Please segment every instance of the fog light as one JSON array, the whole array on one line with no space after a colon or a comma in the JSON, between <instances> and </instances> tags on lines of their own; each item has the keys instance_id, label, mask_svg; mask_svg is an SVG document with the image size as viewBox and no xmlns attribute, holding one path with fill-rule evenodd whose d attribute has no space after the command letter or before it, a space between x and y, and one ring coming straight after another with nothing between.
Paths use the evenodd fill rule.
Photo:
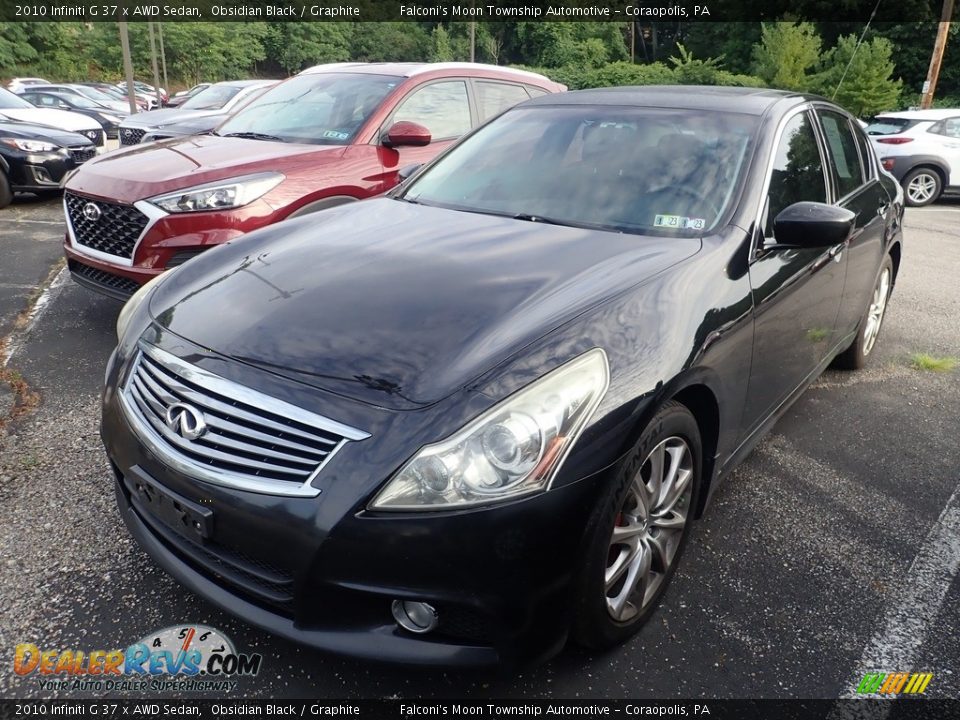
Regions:
<instances>
[{"instance_id":1,"label":"fog light","mask_svg":"<svg viewBox=\"0 0 960 720\"><path fill-rule=\"evenodd\" d=\"M391 609L394 618L399 625L410 632L421 634L426 633L434 629L438 623L438 616L436 610L429 604L422 602L394 600Z\"/></svg>"}]
</instances>

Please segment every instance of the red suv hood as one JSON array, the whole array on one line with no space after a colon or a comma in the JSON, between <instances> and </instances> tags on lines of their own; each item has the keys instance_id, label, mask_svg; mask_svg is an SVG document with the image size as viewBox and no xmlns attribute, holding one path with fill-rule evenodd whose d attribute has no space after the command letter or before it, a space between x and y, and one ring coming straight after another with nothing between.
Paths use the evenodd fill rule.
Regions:
<instances>
[{"instance_id":1,"label":"red suv hood","mask_svg":"<svg viewBox=\"0 0 960 720\"><path fill-rule=\"evenodd\" d=\"M319 146L213 136L194 136L131 147L109 153L84 164L66 185L68 190L125 203L130 203L164 193L205 183L263 171L293 172L306 165L315 170L319 164L335 162L341 158L346 148L342 146Z\"/></svg>"}]
</instances>

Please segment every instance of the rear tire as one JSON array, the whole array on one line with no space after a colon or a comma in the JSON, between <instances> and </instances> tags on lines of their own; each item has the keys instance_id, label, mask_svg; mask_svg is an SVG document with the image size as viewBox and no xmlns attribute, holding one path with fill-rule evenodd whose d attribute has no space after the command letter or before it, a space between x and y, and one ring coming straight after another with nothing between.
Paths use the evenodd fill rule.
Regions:
<instances>
[{"instance_id":1,"label":"rear tire","mask_svg":"<svg viewBox=\"0 0 960 720\"><path fill-rule=\"evenodd\" d=\"M893 266L891 257L887 255L882 265L867 309L862 319L856 336L852 344L843 352L836 357L832 364L836 368L846 370L858 370L864 368L868 357L875 347L877 339L881 330L887 304L893 288Z\"/></svg>"},{"instance_id":2,"label":"rear tire","mask_svg":"<svg viewBox=\"0 0 960 720\"><path fill-rule=\"evenodd\" d=\"M903 178L902 185L904 189L906 205L914 207L920 207L931 204L940 196L942 188L942 181L938 172L932 168L922 167L911 171Z\"/></svg>"},{"instance_id":3,"label":"rear tire","mask_svg":"<svg viewBox=\"0 0 960 720\"><path fill-rule=\"evenodd\" d=\"M686 407L671 400L660 409L643 432L594 511L585 538L583 564L577 579L572 636L581 645L596 649L610 648L624 641L638 631L656 608L673 575L689 535L689 530L701 485L701 439L696 420Z\"/></svg>"},{"instance_id":4,"label":"rear tire","mask_svg":"<svg viewBox=\"0 0 960 720\"><path fill-rule=\"evenodd\" d=\"M11 189L5 173L0 169L0 208L3 208L7 206L12 202L13 196Z\"/></svg>"}]
</instances>

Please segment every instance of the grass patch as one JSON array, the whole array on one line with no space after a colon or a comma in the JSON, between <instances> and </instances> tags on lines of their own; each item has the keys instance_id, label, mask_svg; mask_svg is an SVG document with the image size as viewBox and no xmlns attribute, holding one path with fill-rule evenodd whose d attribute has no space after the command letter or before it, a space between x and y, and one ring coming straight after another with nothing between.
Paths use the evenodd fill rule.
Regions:
<instances>
[{"instance_id":1,"label":"grass patch","mask_svg":"<svg viewBox=\"0 0 960 720\"><path fill-rule=\"evenodd\" d=\"M914 369L933 372L950 372L958 365L958 359L951 357L936 357L926 353L916 353L910 356L911 365Z\"/></svg>"}]
</instances>

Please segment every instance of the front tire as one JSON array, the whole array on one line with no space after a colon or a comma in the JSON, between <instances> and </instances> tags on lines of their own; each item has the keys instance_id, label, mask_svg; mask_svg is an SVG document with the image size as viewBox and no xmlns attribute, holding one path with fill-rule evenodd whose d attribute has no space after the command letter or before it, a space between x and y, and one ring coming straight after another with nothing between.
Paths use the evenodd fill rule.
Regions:
<instances>
[{"instance_id":1,"label":"front tire","mask_svg":"<svg viewBox=\"0 0 960 720\"><path fill-rule=\"evenodd\" d=\"M874 348L881 329L888 301L893 289L893 267L891 257L887 255L881 267L869 305L853 342L846 350L835 358L833 366L839 369L850 370L860 370L865 366L868 357Z\"/></svg>"},{"instance_id":2,"label":"front tire","mask_svg":"<svg viewBox=\"0 0 960 720\"><path fill-rule=\"evenodd\" d=\"M9 205L12 201L13 195L5 173L0 169L0 208L3 208Z\"/></svg>"},{"instance_id":3,"label":"front tire","mask_svg":"<svg viewBox=\"0 0 960 720\"><path fill-rule=\"evenodd\" d=\"M904 189L906 205L914 207L920 207L931 204L941 195L942 183L939 173L931 168L922 167L913 170L904 177L902 184Z\"/></svg>"},{"instance_id":4,"label":"front tire","mask_svg":"<svg viewBox=\"0 0 960 720\"><path fill-rule=\"evenodd\" d=\"M689 534L689 528L701 485L701 439L696 420L684 405L671 401L660 409L643 432L594 512L586 536L584 563L577 582L573 636L579 644L596 649L609 648L622 642L637 632L653 612L673 575Z\"/></svg>"}]
</instances>

